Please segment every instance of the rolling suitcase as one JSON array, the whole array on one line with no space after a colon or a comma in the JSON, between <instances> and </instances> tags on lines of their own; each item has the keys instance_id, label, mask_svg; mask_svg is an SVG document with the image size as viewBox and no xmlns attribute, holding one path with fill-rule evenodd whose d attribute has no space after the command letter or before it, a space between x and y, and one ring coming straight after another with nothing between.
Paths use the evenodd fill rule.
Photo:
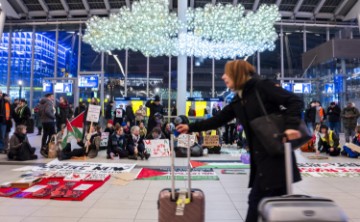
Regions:
<instances>
[{"instance_id":1,"label":"rolling suitcase","mask_svg":"<svg viewBox=\"0 0 360 222\"><path fill-rule=\"evenodd\" d=\"M290 222L294 221L299 222L317 221L338 222L346 222L348 219L344 212L330 199L314 197L303 195L292 195L292 170L290 166L292 165L292 155L291 157L292 149L290 143L285 143L285 156L286 178L287 191L288 195L280 197L265 198L260 202L258 210L259 210L259 222Z\"/></svg>"},{"instance_id":2,"label":"rolling suitcase","mask_svg":"<svg viewBox=\"0 0 360 222\"><path fill-rule=\"evenodd\" d=\"M191 189L191 177L190 154L190 148L187 149L187 155L188 167L187 171L188 177L188 190L183 190L175 189L174 161L175 157L174 146L174 142L175 138L172 134L171 137L171 188L164 189L160 191L158 203L158 210L159 222L205 222L205 198L204 194L201 190L197 189ZM188 145L190 145L190 138L188 141Z\"/></svg>"}]
</instances>

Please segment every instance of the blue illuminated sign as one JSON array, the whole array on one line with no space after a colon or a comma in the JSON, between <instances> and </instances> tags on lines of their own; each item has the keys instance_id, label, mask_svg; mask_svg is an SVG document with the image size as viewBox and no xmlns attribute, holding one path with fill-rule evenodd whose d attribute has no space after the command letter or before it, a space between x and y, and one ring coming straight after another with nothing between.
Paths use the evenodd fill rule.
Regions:
<instances>
[{"instance_id":1,"label":"blue illuminated sign","mask_svg":"<svg viewBox=\"0 0 360 222\"><path fill-rule=\"evenodd\" d=\"M282 83L282 88L288 91L292 92L292 84L290 83Z\"/></svg>"},{"instance_id":2,"label":"blue illuminated sign","mask_svg":"<svg viewBox=\"0 0 360 222\"><path fill-rule=\"evenodd\" d=\"M334 84L330 83L324 85L324 89L326 94L331 94L335 93L334 86Z\"/></svg>"},{"instance_id":3,"label":"blue illuminated sign","mask_svg":"<svg viewBox=\"0 0 360 222\"><path fill-rule=\"evenodd\" d=\"M44 82L43 85L43 92L50 93L54 92L53 91L53 84L49 82Z\"/></svg>"},{"instance_id":4,"label":"blue illuminated sign","mask_svg":"<svg viewBox=\"0 0 360 222\"><path fill-rule=\"evenodd\" d=\"M79 87L83 87L86 88L84 87L93 88L97 88L99 83L99 79L97 75L88 75L84 76L80 76L79 79Z\"/></svg>"},{"instance_id":5,"label":"blue illuminated sign","mask_svg":"<svg viewBox=\"0 0 360 222\"><path fill-rule=\"evenodd\" d=\"M56 83L55 86L55 93L72 93L72 83Z\"/></svg>"}]
</instances>

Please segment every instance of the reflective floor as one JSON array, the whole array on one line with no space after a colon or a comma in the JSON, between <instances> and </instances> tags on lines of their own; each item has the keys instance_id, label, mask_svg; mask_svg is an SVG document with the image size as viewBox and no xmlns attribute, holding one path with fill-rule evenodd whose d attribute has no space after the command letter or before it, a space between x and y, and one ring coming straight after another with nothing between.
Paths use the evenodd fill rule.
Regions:
<instances>
[{"instance_id":1,"label":"reflective floor","mask_svg":"<svg viewBox=\"0 0 360 222\"><path fill-rule=\"evenodd\" d=\"M159 191L170 186L170 181L134 181L124 186L112 184L113 178L81 202L71 202L48 200L33 200L0 198L0 221L6 222L19 221L27 222L32 221L39 222L43 221L64 222L80 221L99 222L134 222L157 221L157 202ZM247 198L249 191L247 187L248 181L248 175L229 175L221 174L220 170L215 170L221 180L215 181L193 181L193 188L198 188L203 190L206 196L206 221L243 221L246 215L247 207ZM324 178L306 177L301 182L294 185L295 193L325 197L333 200L344 209L352 222L360 222L360 177L348 178ZM8 162L5 155L0 155L0 168L1 176L0 182L18 180L20 173L11 170L19 167L17 162ZM330 162L337 163L352 162L360 163L360 159L350 159L342 157L336 157L325 160L311 160L305 157L309 155L296 152L298 162ZM168 166L171 162L166 158L151 158L147 161L137 161L137 167L132 171L136 174L142 166ZM214 159L231 160L238 160L238 156L225 154L215 155L200 158L208 160ZM105 151L101 151L99 156L95 159L86 161L105 162L134 162L129 160L107 160ZM39 147L40 141L40 136L29 135L30 142L34 147ZM26 162L26 164L47 162L52 160L41 158L35 161ZM186 160L177 158L176 163L180 166L185 166ZM185 181L177 182L179 187L185 187Z\"/></svg>"}]
</instances>

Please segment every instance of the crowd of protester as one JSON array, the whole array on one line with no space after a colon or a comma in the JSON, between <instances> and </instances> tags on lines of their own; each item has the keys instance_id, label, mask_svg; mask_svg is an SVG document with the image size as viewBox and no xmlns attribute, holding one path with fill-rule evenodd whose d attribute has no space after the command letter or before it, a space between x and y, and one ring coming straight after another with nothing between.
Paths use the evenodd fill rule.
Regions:
<instances>
[{"instance_id":1,"label":"crowd of protester","mask_svg":"<svg viewBox=\"0 0 360 222\"><path fill-rule=\"evenodd\" d=\"M144 145L144 139L169 139L174 127L173 123L164 121L164 108L161 104L159 96L146 102L145 106L141 106L135 111L131 103L117 105L111 100L105 108L105 116L106 124L103 128L100 124L89 124L84 120L84 133L82 138L77 138L76 143L79 147L72 150L71 141L65 134L66 128L66 122L83 112L87 112L88 107L85 102L80 102L74 110L65 97L60 97L57 104L53 94L46 94L34 108L34 118L32 122L32 115L25 99L14 99L13 104L8 96L0 91L0 153L7 154L10 160L29 160L36 159L35 148L30 145L27 134L33 132L33 128L37 128L37 135L42 135L40 153L44 158L49 156L49 146L52 136L56 135L57 146L60 151L57 156L61 160L88 155L93 151L96 153L91 156L95 157L100 147L103 132L107 133L108 137L106 149L108 159L120 158L139 159L147 159L151 156L147 152ZM313 139L308 143L316 154L325 153L334 156L342 155L356 158L359 154L351 149L350 143L360 147L360 128L357 123L360 113L353 103L349 103L342 109L333 101L325 110L318 101L313 101L307 107L304 114L304 119L309 129L313 134ZM236 144L241 147L246 147L246 137L243 132L242 126L234 119L226 124L223 129L216 132L223 144ZM216 116L221 110L220 104L214 104L211 110L206 108L206 115ZM341 148L339 137L342 122L346 144ZM189 107L189 116L196 116L196 112L193 107ZM177 115L176 107L172 106L168 114ZM94 97L89 104L98 105L98 101ZM15 132L10 136L13 126ZM150 111L147 117L147 107ZM201 143L201 133L198 139Z\"/></svg>"}]
</instances>

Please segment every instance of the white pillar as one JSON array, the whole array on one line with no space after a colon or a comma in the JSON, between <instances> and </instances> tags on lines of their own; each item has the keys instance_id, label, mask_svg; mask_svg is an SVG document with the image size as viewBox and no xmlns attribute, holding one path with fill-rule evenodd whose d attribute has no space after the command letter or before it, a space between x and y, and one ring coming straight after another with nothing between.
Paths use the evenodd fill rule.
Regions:
<instances>
[{"instance_id":1,"label":"white pillar","mask_svg":"<svg viewBox=\"0 0 360 222\"><path fill-rule=\"evenodd\" d=\"M190 71L190 97L193 97L193 67L194 63L193 60L194 56L189 57L191 58Z\"/></svg>"},{"instance_id":2,"label":"white pillar","mask_svg":"<svg viewBox=\"0 0 360 222\"><path fill-rule=\"evenodd\" d=\"M329 41L330 39L330 31L328 27L326 30L326 41Z\"/></svg>"},{"instance_id":3,"label":"white pillar","mask_svg":"<svg viewBox=\"0 0 360 222\"><path fill-rule=\"evenodd\" d=\"M34 76L34 69L35 63L34 59L35 53L35 44L36 36L35 29L36 29L34 25L33 28L32 32L31 49L31 57L30 80L30 101L29 106L31 110L33 107L33 98L34 92L33 88Z\"/></svg>"},{"instance_id":4,"label":"white pillar","mask_svg":"<svg viewBox=\"0 0 360 222\"><path fill-rule=\"evenodd\" d=\"M54 60L54 76L55 78L59 76L57 76L58 70L58 52L59 36L59 28L57 24L56 26L55 41L55 45Z\"/></svg>"},{"instance_id":5,"label":"white pillar","mask_svg":"<svg viewBox=\"0 0 360 222\"><path fill-rule=\"evenodd\" d=\"M179 55L177 61L177 107L178 115L185 115L186 111L186 103L187 97L186 99L187 91L187 56L185 55ZM180 21L185 22L186 22L186 12L188 5L188 1L180 0L178 0L178 16ZM181 33L185 33L186 31L186 27L183 28L179 30L179 34Z\"/></svg>"},{"instance_id":6,"label":"white pillar","mask_svg":"<svg viewBox=\"0 0 360 222\"><path fill-rule=\"evenodd\" d=\"M81 68L81 53L82 33L82 26L80 23L79 27L79 31L78 36L79 36L78 47L78 54L77 75L78 79L79 79L79 75ZM77 107L79 103L79 99L80 89L77 84L76 86L75 84L76 89L77 89L74 93L74 107Z\"/></svg>"},{"instance_id":7,"label":"white pillar","mask_svg":"<svg viewBox=\"0 0 360 222\"><path fill-rule=\"evenodd\" d=\"M125 52L125 71L124 86L124 96L127 97L127 87L128 71L128 49L126 49Z\"/></svg>"},{"instance_id":8,"label":"white pillar","mask_svg":"<svg viewBox=\"0 0 360 222\"><path fill-rule=\"evenodd\" d=\"M281 78L284 78L284 43L283 34L284 36L283 32L283 28L281 25L280 32L280 47L281 63ZM280 81L283 82L283 80Z\"/></svg>"},{"instance_id":9,"label":"white pillar","mask_svg":"<svg viewBox=\"0 0 360 222\"><path fill-rule=\"evenodd\" d=\"M171 63L171 56L169 56L169 68L168 73L169 71L168 76L168 122L170 122L171 110L171 66L172 68Z\"/></svg>"},{"instance_id":10,"label":"white pillar","mask_svg":"<svg viewBox=\"0 0 360 222\"><path fill-rule=\"evenodd\" d=\"M303 52L306 52L307 50L307 36L306 29L304 26L303 33Z\"/></svg>"},{"instance_id":11,"label":"white pillar","mask_svg":"<svg viewBox=\"0 0 360 222\"><path fill-rule=\"evenodd\" d=\"M6 15L5 11L2 9L0 9L0 38L2 37L4 25L5 25Z\"/></svg>"}]
</instances>

